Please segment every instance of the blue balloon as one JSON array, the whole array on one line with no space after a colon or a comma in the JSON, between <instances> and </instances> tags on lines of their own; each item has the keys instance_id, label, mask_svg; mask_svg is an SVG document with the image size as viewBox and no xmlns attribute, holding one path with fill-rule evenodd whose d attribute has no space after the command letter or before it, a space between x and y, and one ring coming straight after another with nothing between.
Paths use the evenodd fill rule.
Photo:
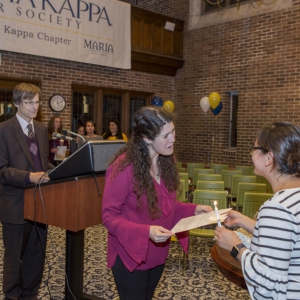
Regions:
<instances>
[{"instance_id":1,"label":"blue balloon","mask_svg":"<svg viewBox=\"0 0 300 300\"><path fill-rule=\"evenodd\" d=\"M211 108L212 111L214 115L217 115L222 111L223 105L221 101L218 106L214 109Z\"/></svg>"},{"instance_id":2,"label":"blue balloon","mask_svg":"<svg viewBox=\"0 0 300 300\"><path fill-rule=\"evenodd\" d=\"M156 96L151 100L151 104L152 106L163 107L163 102L162 98L161 98L157 96Z\"/></svg>"}]
</instances>

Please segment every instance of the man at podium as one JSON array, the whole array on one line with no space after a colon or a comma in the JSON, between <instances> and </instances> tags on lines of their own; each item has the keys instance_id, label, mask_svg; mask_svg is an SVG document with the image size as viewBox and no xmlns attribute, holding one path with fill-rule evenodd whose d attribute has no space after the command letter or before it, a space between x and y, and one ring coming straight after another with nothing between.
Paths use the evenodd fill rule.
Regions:
<instances>
[{"instance_id":1,"label":"man at podium","mask_svg":"<svg viewBox=\"0 0 300 300\"><path fill-rule=\"evenodd\" d=\"M36 300L39 288L42 280L44 264L47 234L45 225L37 223L35 226L33 222L24 220L24 190L28 185L49 181L49 177L44 173L49 169L54 167L49 162L47 158L48 154L48 143L47 128L39 122L33 120L37 115L41 92L39 88L31 84L25 83L21 83L14 88L13 95L13 102L18 110L16 115L12 118L0 124L0 220L2 224L3 240L5 250L4 254L3 273L3 292L6 299L21 299Z\"/></svg>"}]
</instances>

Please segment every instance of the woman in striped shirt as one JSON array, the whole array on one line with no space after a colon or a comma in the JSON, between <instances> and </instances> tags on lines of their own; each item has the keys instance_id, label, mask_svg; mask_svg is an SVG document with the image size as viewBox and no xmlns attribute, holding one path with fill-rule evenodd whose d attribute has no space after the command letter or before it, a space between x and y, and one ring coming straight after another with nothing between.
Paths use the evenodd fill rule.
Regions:
<instances>
[{"instance_id":1,"label":"woman in striped shirt","mask_svg":"<svg viewBox=\"0 0 300 300\"><path fill-rule=\"evenodd\" d=\"M229 227L239 226L253 234L250 249L246 248L234 232L223 227L216 227L215 234L215 239L219 246L230 251L232 255L241 261L244 276L252 299L300 299L300 126L285 122L275 122L266 125L259 131L254 146L250 148L254 166L255 174L263 176L269 181L274 192L273 197L265 202L260 208L257 222L235 211L230 211L224 224Z\"/></svg>"}]
</instances>

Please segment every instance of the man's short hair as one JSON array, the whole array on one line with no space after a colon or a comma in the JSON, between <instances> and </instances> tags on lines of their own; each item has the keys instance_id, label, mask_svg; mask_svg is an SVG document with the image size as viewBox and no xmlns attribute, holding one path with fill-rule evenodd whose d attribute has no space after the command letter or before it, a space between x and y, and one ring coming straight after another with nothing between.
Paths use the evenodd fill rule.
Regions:
<instances>
[{"instance_id":1,"label":"man's short hair","mask_svg":"<svg viewBox=\"0 0 300 300\"><path fill-rule=\"evenodd\" d=\"M14 88L13 93L13 102L14 104L19 106L21 104L22 100L32 100L38 93L40 99L41 97L41 92L40 88L32 84L28 83L21 83Z\"/></svg>"}]
</instances>

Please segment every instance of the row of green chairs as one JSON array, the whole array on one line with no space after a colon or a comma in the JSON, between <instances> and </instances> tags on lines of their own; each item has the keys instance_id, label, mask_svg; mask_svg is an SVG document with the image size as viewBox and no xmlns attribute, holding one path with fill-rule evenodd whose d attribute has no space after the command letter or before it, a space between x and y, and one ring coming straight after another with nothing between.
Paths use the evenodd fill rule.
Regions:
<instances>
[{"instance_id":1,"label":"row of green chairs","mask_svg":"<svg viewBox=\"0 0 300 300\"><path fill-rule=\"evenodd\" d=\"M193 184L196 184L197 175L200 171L201 172L216 174L222 174L222 172L227 170L229 171L233 171L234 170L228 170L228 166L229 165L223 164L211 164L209 169L205 169L205 167L203 163L187 163L187 169L183 168L182 162L177 162L177 167L180 169L180 173L184 171L188 173L189 178L191 179ZM240 171L242 172L238 172L239 174L246 175L252 175L253 170L254 172L253 166L247 166L237 165L234 171Z\"/></svg>"}]
</instances>

